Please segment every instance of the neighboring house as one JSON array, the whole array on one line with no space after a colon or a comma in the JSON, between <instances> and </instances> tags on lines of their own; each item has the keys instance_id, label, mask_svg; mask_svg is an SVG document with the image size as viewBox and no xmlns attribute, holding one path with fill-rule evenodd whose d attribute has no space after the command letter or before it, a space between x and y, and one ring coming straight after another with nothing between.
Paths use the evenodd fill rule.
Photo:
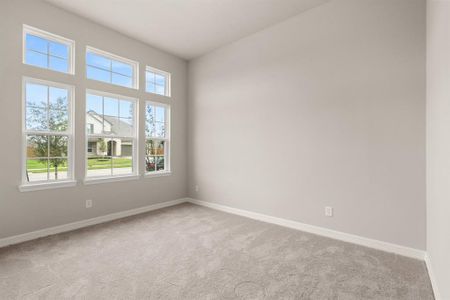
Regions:
<instances>
[{"instance_id":1,"label":"neighboring house","mask_svg":"<svg viewBox=\"0 0 450 300\"><path fill-rule=\"evenodd\" d=\"M130 136L133 132L133 127L125 120L114 117L106 116L102 116L93 111L88 111L86 114L87 134L104 133L113 133L119 136ZM87 150L88 156L132 156L132 140L124 138L99 138L89 136L88 141Z\"/></svg>"}]
</instances>

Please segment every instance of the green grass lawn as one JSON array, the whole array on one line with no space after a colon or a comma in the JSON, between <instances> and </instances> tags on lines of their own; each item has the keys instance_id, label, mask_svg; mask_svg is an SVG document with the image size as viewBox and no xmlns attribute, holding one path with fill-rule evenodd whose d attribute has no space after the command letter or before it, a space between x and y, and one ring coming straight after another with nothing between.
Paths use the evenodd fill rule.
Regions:
<instances>
[{"instance_id":1,"label":"green grass lawn","mask_svg":"<svg viewBox=\"0 0 450 300\"><path fill-rule=\"evenodd\" d=\"M101 159L93 158L89 158L88 161L88 170L100 169L104 169L111 168L111 159L109 158ZM114 158L113 160L113 164L115 168L131 168L132 166L132 162L131 158Z\"/></svg>"},{"instance_id":2,"label":"green grass lawn","mask_svg":"<svg viewBox=\"0 0 450 300\"><path fill-rule=\"evenodd\" d=\"M87 161L89 170L100 169L106 169L111 168L111 158L97 159L99 158L89 158ZM47 163L39 160L27 160L27 171L34 173L43 173L47 172ZM115 168L132 168L132 162L131 158L114 158L113 163ZM67 171L67 164L57 166L59 171ZM50 167L51 171L54 167Z\"/></svg>"}]
</instances>

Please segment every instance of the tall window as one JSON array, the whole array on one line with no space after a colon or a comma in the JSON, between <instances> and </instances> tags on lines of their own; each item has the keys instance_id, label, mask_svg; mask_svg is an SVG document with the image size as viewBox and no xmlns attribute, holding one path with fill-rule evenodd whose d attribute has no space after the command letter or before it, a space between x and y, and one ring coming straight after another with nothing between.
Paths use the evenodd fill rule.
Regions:
<instances>
[{"instance_id":1,"label":"tall window","mask_svg":"<svg viewBox=\"0 0 450 300\"><path fill-rule=\"evenodd\" d=\"M170 144L170 107L167 105L150 102L146 102L146 125L145 129L146 137L146 155L145 159L146 167L146 172L150 174L160 172L166 172L170 171L170 158L169 154Z\"/></svg>"},{"instance_id":2,"label":"tall window","mask_svg":"<svg viewBox=\"0 0 450 300\"><path fill-rule=\"evenodd\" d=\"M72 110L73 88L69 86L41 80L25 78L23 86L24 110L23 139L24 149L23 184L68 180L73 178L73 125Z\"/></svg>"},{"instance_id":3,"label":"tall window","mask_svg":"<svg viewBox=\"0 0 450 300\"><path fill-rule=\"evenodd\" d=\"M146 92L147 92L170 97L170 73L163 71L147 66L146 69Z\"/></svg>"},{"instance_id":4,"label":"tall window","mask_svg":"<svg viewBox=\"0 0 450 300\"><path fill-rule=\"evenodd\" d=\"M87 137L86 146L86 177L106 177L130 175L136 175L137 147L136 111L137 99L94 91L88 91L86 97L86 133Z\"/></svg>"},{"instance_id":5,"label":"tall window","mask_svg":"<svg viewBox=\"0 0 450 300\"><path fill-rule=\"evenodd\" d=\"M74 74L74 69L73 57L74 49L74 42L70 40L44 31L25 25L23 26L23 42L24 44L23 63L35 66L60 72Z\"/></svg>"},{"instance_id":6,"label":"tall window","mask_svg":"<svg viewBox=\"0 0 450 300\"><path fill-rule=\"evenodd\" d=\"M105 82L125 87L138 89L138 63L134 61L109 53L89 47L87 47L86 56L86 75L88 79L91 79Z\"/></svg>"}]
</instances>

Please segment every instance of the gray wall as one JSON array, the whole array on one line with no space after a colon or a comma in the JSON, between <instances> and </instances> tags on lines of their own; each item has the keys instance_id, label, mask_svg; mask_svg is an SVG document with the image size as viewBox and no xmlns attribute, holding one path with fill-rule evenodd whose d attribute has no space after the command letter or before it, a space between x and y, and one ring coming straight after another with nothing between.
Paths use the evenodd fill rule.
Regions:
<instances>
[{"instance_id":1,"label":"gray wall","mask_svg":"<svg viewBox=\"0 0 450 300\"><path fill-rule=\"evenodd\" d=\"M425 248L425 0L335 0L210 53L189 63L189 103L188 107L189 133L189 195L194 198L275 216L420 249ZM335 216L331 218L324 217L324 206L334 206Z\"/></svg>"},{"instance_id":2,"label":"gray wall","mask_svg":"<svg viewBox=\"0 0 450 300\"><path fill-rule=\"evenodd\" d=\"M443 299L450 299L450 207L450 97L450 2L428 0L427 35L427 168L427 251L430 259L433 272Z\"/></svg>"},{"instance_id":3,"label":"gray wall","mask_svg":"<svg viewBox=\"0 0 450 300\"><path fill-rule=\"evenodd\" d=\"M40 0L1 0L0 5L0 99L1 103L0 118L0 238L106 214L149 205L186 196L186 123L187 63L180 59L52 6ZM139 98L142 104L145 100L159 101L172 104L172 176L156 178L144 178L139 180L113 183L98 184L86 186L80 182L77 187L22 193L17 190L21 179L21 89L22 75L67 83L75 86L76 102L76 143L75 170L77 179L82 181L84 172L83 154L85 150L83 115L86 88L110 92ZM172 73L172 98L168 99L129 89L111 86L107 84L85 80L84 51L87 44L140 62L140 87L144 86L144 69L146 64L168 71ZM75 40L76 44L76 76L62 75L22 64L22 27L23 23ZM94 207L90 209L85 208L85 199L93 199ZM144 110L140 110L140 119L141 129L144 123ZM143 150L143 139L139 148ZM142 129L139 136L144 137ZM145 165L143 159L139 163Z\"/></svg>"}]
</instances>

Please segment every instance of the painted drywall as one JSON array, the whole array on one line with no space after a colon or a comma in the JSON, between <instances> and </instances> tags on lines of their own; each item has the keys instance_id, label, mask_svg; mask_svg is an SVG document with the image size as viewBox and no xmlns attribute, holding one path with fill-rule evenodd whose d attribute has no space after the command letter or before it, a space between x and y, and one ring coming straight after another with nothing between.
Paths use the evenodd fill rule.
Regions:
<instances>
[{"instance_id":1,"label":"painted drywall","mask_svg":"<svg viewBox=\"0 0 450 300\"><path fill-rule=\"evenodd\" d=\"M450 299L450 216L450 186L449 182L450 176L450 2L429 0L427 10L427 249L432 275L442 299Z\"/></svg>"},{"instance_id":2,"label":"painted drywall","mask_svg":"<svg viewBox=\"0 0 450 300\"><path fill-rule=\"evenodd\" d=\"M0 118L0 238L14 235L153 204L185 197L187 189L186 182L186 136L187 114L186 109L187 77L187 63L183 60L62 10L40 0L1 0L0 5L0 68L1 80L0 99L1 103ZM147 100L158 101L172 105L172 134L171 163L172 175L158 178L142 178L138 180L90 185L83 185L84 167L85 135L84 131L85 89L99 90L139 98L141 106ZM75 176L79 182L77 187L28 192L18 192L18 186L21 181L21 110L22 76L37 78L66 83L75 86L76 103L75 132ZM119 55L140 62L140 86L144 87L145 64L171 72L172 84L172 98L166 98L131 89L118 87L85 79L84 55L87 45ZM62 75L58 73L22 64L22 24L27 24L76 41L76 75ZM144 131L140 130L139 134L141 139L139 151L143 154L144 145L143 141ZM85 199L92 199L95 205L90 209L85 208ZM140 129L144 128L144 110L140 109ZM141 154L140 165L144 167L144 160Z\"/></svg>"},{"instance_id":3,"label":"painted drywall","mask_svg":"<svg viewBox=\"0 0 450 300\"><path fill-rule=\"evenodd\" d=\"M426 214L425 191L425 16L426 1L422 0L334 0L189 62L188 149L188 176L190 197L375 239L418 249L425 249ZM334 217L324 215L324 206L334 207Z\"/></svg>"}]
</instances>

